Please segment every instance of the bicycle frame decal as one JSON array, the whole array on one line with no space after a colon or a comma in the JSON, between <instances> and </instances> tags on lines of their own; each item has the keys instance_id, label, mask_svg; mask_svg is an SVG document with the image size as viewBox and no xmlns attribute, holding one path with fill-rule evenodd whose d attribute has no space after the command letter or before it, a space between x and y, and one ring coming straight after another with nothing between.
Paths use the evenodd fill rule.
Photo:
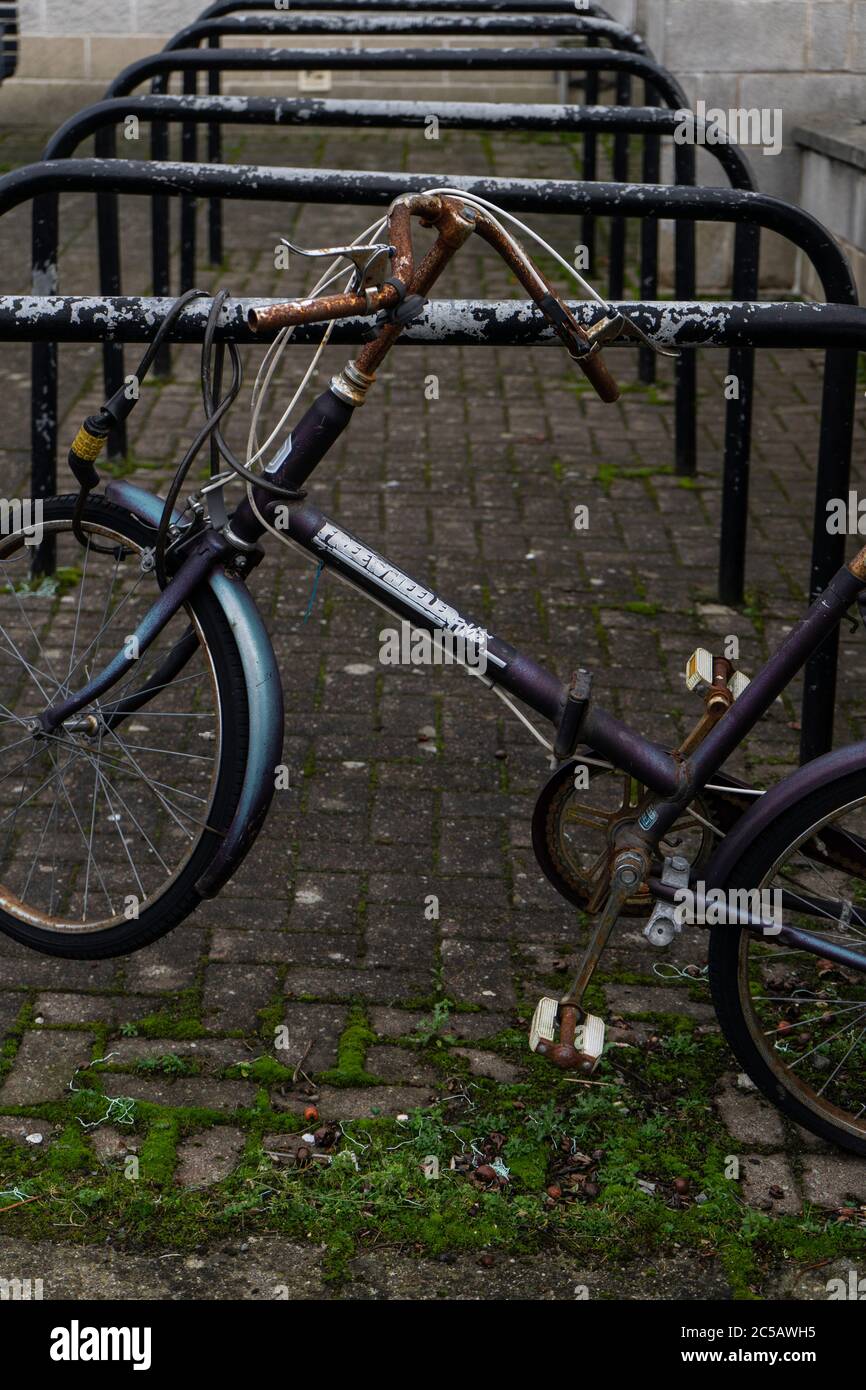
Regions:
<instances>
[{"instance_id":1,"label":"bicycle frame decal","mask_svg":"<svg viewBox=\"0 0 866 1390\"><path fill-rule=\"evenodd\" d=\"M434 626L462 638L478 651L486 650L488 661L504 670L505 660L489 651L490 636L486 630L466 619L454 608L446 603L432 591L410 577L327 519L312 539L312 545L318 550L340 558L344 564L373 582L392 602L396 598Z\"/></svg>"}]
</instances>

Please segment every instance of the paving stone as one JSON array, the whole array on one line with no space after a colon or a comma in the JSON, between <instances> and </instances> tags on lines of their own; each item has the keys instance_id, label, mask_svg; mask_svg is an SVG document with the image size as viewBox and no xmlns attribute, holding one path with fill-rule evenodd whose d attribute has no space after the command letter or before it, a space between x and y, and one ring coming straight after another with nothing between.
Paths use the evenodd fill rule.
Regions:
<instances>
[{"instance_id":1,"label":"paving stone","mask_svg":"<svg viewBox=\"0 0 866 1390\"><path fill-rule=\"evenodd\" d=\"M478 1041L493 1037L514 1025L510 1015L502 1013L477 1012L457 1012L450 1014L439 1030L442 1037L471 1041Z\"/></svg>"},{"instance_id":2,"label":"paving stone","mask_svg":"<svg viewBox=\"0 0 866 1390\"><path fill-rule=\"evenodd\" d=\"M455 1048L453 1053L467 1060L472 1074L491 1078L504 1084L510 1084L520 1079L522 1072L518 1066L492 1052L475 1049Z\"/></svg>"},{"instance_id":3,"label":"paving stone","mask_svg":"<svg viewBox=\"0 0 866 1390\"><path fill-rule=\"evenodd\" d=\"M782 1154L760 1155L749 1154L740 1156L740 1182L743 1195L748 1204L769 1212L785 1214L795 1214L801 1211L801 1203L788 1159Z\"/></svg>"},{"instance_id":4,"label":"paving stone","mask_svg":"<svg viewBox=\"0 0 866 1390\"><path fill-rule=\"evenodd\" d=\"M99 995L53 992L39 995L34 1006L35 1016L46 1024L55 1025L100 1022L115 1026L123 1023L134 1022L152 1013L154 1009L154 999L131 995Z\"/></svg>"},{"instance_id":5,"label":"paving stone","mask_svg":"<svg viewBox=\"0 0 866 1390\"><path fill-rule=\"evenodd\" d=\"M756 1092L744 1093L733 1084L733 1077L726 1080L726 1088L716 1099L716 1105L722 1119L733 1138L747 1144L764 1144L781 1148L786 1135L780 1113Z\"/></svg>"},{"instance_id":6,"label":"paving stone","mask_svg":"<svg viewBox=\"0 0 866 1390\"><path fill-rule=\"evenodd\" d=\"M366 1059L366 1070L376 1077L389 1082L416 1085L434 1086L438 1079L438 1074L434 1068L427 1064L413 1050L393 1046L375 1045L368 1049Z\"/></svg>"},{"instance_id":7,"label":"paving stone","mask_svg":"<svg viewBox=\"0 0 866 1390\"><path fill-rule=\"evenodd\" d=\"M385 965L409 970L421 968L432 971L434 964L434 950L437 936L436 923L425 920L422 908L414 912L404 911L398 915L380 914L374 907L371 911L365 930L366 961L373 966Z\"/></svg>"},{"instance_id":8,"label":"paving stone","mask_svg":"<svg viewBox=\"0 0 866 1390\"><path fill-rule=\"evenodd\" d=\"M442 944L442 957L446 992L461 1002L475 1003L484 1008L500 1011L514 1002L514 992L511 976L508 946L482 942L469 943L451 939Z\"/></svg>"},{"instance_id":9,"label":"paving stone","mask_svg":"<svg viewBox=\"0 0 866 1390\"><path fill-rule=\"evenodd\" d=\"M256 1028L258 1011L270 1003L278 989L278 974L273 966L249 966L213 963L206 968L203 995L203 1023L213 1031L227 1031L237 1029L252 1032Z\"/></svg>"},{"instance_id":10,"label":"paving stone","mask_svg":"<svg viewBox=\"0 0 866 1390\"><path fill-rule=\"evenodd\" d=\"M794 1125L794 1131L800 1144L804 1149L815 1152L830 1152L831 1146L827 1141L798 1125Z\"/></svg>"},{"instance_id":11,"label":"paving stone","mask_svg":"<svg viewBox=\"0 0 866 1390\"><path fill-rule=\"evenodd\" d=\"M23 1118L15 1116L0 1115L0 1137L38 1152L49 1144L60 1133L57 1126L42 1119Z\"/></svg>"},{"instance_id":12,"label":"paving stone","mask_svg":"<svg viewBox=\"0 0 866 1390\"><path fill-rule=\"evenodd\" d=\"M121 1129L106 1124L90 1132L89 1140L96 1155L100 1162L107 1166L119 1165L128 1155L137 1155L141 1142L140 1137L130 1129Z\"/></svg>"},{"instance_id":13,"label":"paving stone","mask_svg":"<svg viewBox=\"0 0 866 1390\"><path fill-rule=\"evenodd\" d=\"M133 992L164 992L182 990L190 987L196 982L199 961L204 949L204 933L188 928L176 931L142 952L137 952L126 962L125 986Z\"/></svg>"},{"instance_id":14,"label":"paving stone","mask_svg":"<svg viewBox=\"0 0 866 1390\"><path fill-rule=\"evenodd\" d=\"M82 1032L54 1030L39 1031L31 1030L24 1035L15 1057L12 1068L0 1090L0 1105L34 1105L57 1099L64 1095L76 1069L87 1064L91 1057L91 1038Z\"/></svg>"},{"instance_id":15,"label":"paving stone","mask_svg":"<svg viewBox=\"0 0 866 1390\"><path fill-rule=\"evenodd\" d=\"M0 989L30 987L44 989L111 990L119 970L115 962L62 960L41 955L22 947L13 952L8 950L6 938L0 938Z\"/></svg>"},{"instance_id":16,"label":"paving stone","mask_svg":"<svg viewBox=\"0 0 866 1390\"><path fill-rule=\"evenodd\" d=\"M241 1242L235 1237L209 1245L206 1254L192 1253L180 1259L164 1259L164 1253L144 1254L102 1245L84 1245L46 1241L34 1242L5 1238L0 1239L1 1267L17 1271L21 1278L43 1278L45 1298L79 1301L123 1300L132 1297L143 1302L208 1300L287 1300L320 1301L332 1295L321 1268L322 1252L317 1246L286 1241L278 1237L259 1238L251 1232Z\"/></svg>"},{"instance_id":17,"label":"paving stone","mask_svg":"<svg viewBox=\"0 0 866 1390\"><path fill-rule=\"evenodd\" d=\"M410 973L405 971L380 969L346 968L322 969L301 967L287 971L285 983L286 992L291 996L311 995L329 999L345 999L362 998L373 1002L390 1003L406 996L410 997L429 992L432 981L421 971Z\"/></svg>"},{"instance_id":18,"label":"paving stone","mask_svg":"<svg viewBox=\"0 0 866 1390\"><path fill-rule=\"evenodd\" d=\"M321 1087L318 1107L322 1120L348 1120L368 1117L378 1114L392 1116L402 1113L410 1113L417 1108L422 1108L429 1104L434 1096L430 1087L404 1086L376 1086L356 1088L336 1088L325 1086Z\"/></svg>"},{"instance_id":19,"label":"paving stone","mask_svg":"<svg viewBox=\"0 0 866 1390\"><path fill-rule=\"evenodd\" d=\"M286 1031L279 1034L275 1055L285 1066L293 1069L299 1066L309 1075L335 1067L339 1040L347 1021L348 1009L342 1005L300 1002L287 1004L282 1025Z\"/></svg>"},{"instance_id":20,"label":"paving stone","mask_svg":"<svg viewBox=\"0 0 866 1390\"><path fill-rule=\"evenodd\" d=\"M852 1202L856 1205L866 1205L866 1166L861 1159L831 1152L825 1155L815 1153L804 1160L802 1171L803 1188L806 1198L817 1206L835 1208L847 1205Z\"/></svg>"},{"instance_id":21,"label":"paving stone","mask_svg":"<svg viewBox=\"0 0 866 1390\"><path fill-rule=\"evenodd\" d=\"M229 1111L253 1105L257 1089L253 1084L240 1081L215 1081L200 1077L178 1077L171 1079L124 1074L106 1082L106 1089L111 1093L152 1104L180 1108L203 1108L218 1111Z\"/></svg>"},{"instance_id":22,"label":"paving stone","mask_svg":"<svg viewBox=\"0 0 866 1390\"><path fill-rule=\"evenodd\" d=\"M625 1016L632 1014L655 1013L670 1013L708 1023L716 1017L710 1003L697 1002L689 998L685 990L681 987L675 989L655 986L607 984L603 987L609 1010L613 1014Z\"/></svg>"},{"instance_id":23,"label":"paving stone","mask_svg":"<svg viewBox=\"0 0 866 1390\"><path fill-rule=\"evenodd\" d=\"M25 1001L21 994L13 993L2 993L0 997L0 1038L4 1037L11 1029L16 1022Z\"/></svg>"},{"instance_id":24,"label":"paving stone","mask_svg":"<svg viewBox=\"0 0 866 1390\"><path fill-rule=\"evenodd\" d=\"M370 1009L368 1017L371 1028L379 1036L393 1038L413 1034L418 1027L430 1021L431 1015L423 1011L375 1006Z\"/></svg>"},{"instance_id":25,"label":"paving stone","mask_svg":"<svg viewBox=\"0 0 866 1390\"><path fill-rule=\"evenodd\" d=\"M653 1299L729 1301L731 1292L720 1263L709 1258L698 1261L682 1253L669 1260L658 1255L615 1266L586 1264L554 1251L546 1252L544 1261L535 1257L492 1255L492 1263L482 1263L473 1255L459 1255L447 1264L415 1259L394 1250L361 1254L348 1263L348 1281L341 1291L342 1300L363 1301L554 1301L588 1297L590 1308L595 1300Z\"/></svg>"},{"instance_id":26,"label":"paving stone","mask_svg":"<svg viewBox=\"0 0 866 1390\"><path fill-rule=\"evenodd\" d=\"M186 1188L200 1188L213 1185L230 1175L237 1165L245 1143L245 1133L237 1127L219 1125L193 1132L178 1145L175 1179L180 1186Z\"/></svg>"}]
</instances>

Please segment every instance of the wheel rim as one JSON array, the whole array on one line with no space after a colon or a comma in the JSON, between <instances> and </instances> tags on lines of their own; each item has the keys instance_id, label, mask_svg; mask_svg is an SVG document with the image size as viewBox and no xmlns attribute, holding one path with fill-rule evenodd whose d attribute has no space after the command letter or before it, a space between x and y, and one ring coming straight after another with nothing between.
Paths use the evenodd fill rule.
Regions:
<instances>
[{"instance_id":1,"label":"wheel rim","mask_svg":"<svg viewBox=\"0 0 866 1390\"><path fill-rule=\"evenodd\" d=\"M194 613L183 609L115 687L81 713L78 727L35 738L28 725L47 705L80 686L121 648L159 592L154 575L142 569L143 547L107 525L86 521L82 527L92 543L117 547L113 556L80 547L67 519L44 522L43 532L56 538L56 575L40 584L29 579L31 552L23 531L0 540L0 910L33 927L64 933L105 931L137 918L175 883L207 832L221 762L222 728L217 682L211 654ZM108 717L112 702L139 689L176 642L191 626L199 646L175 680L162 686L145 705L115 727Z\"/></svg>"},{"instance_id":2,"label":"wheel rim","mask_svg":"<svg viewBox=\"0 0 866 1390\"><path fill-rule=\"evenodd\" d=\"M859 1138L866 1135L866 975L804 951L741 931L737 967L738 988L746 1025L753 1042L777 1080L809 1110ZM799 927L856 951L866 959L866 798L858 798L817 821L777 858L760 883L760 889L781 892L784 925Z\"/></svg>"}]
</instances>

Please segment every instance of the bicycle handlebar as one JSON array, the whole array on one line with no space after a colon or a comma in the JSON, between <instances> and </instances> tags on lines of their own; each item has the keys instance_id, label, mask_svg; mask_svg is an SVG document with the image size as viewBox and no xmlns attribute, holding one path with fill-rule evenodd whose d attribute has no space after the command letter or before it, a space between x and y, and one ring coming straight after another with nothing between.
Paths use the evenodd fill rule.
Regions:
<instances>
[{"instance_id":1,"label":"bicycle handlebar","mask_svg":"<svg viewBox=\"0 0 866 1390\"><path fill-rule=\"evenodd\" d=\"M404 325L392 315L409 296L425 296L447 262L474 230L498 252L537 305L602 400L609 404L619 399L619 388L591 338L576 320L562 298L515 239L482 210L451 195L421 194L405 196L392 205L388 217L388 237L392 246L392 275L380 289L291 301L285 304L249 311L248 324L255 332L384 311L388 318L375 342L364 349L365 370L379 363ZM411 216L419 216L423 225L436 227L439 238L416 271L411 236Z\"/></svg>"}]
</instances>

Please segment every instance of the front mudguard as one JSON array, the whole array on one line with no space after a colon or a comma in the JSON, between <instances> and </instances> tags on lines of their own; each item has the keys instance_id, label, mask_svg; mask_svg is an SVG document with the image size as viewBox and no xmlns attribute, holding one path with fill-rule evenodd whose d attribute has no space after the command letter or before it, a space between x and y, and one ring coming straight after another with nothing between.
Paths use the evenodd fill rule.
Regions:
<instances>
[{"instance_id":1,"label":"front mudguard","mask_svg":"<svg viewBox=\"0 0 866 1390\"><path fill-rule=\"evenodd\" d=\"M203 898L214 897L236 870L255 839L269 807L275 789L275 767L281 761L284 724L283 695L278 667L270 638L254 600L244 581L214 568L207 581L233 632L243 672L249 715L249 744L243 781L234 816L213 860L197 883L196 890ZM105 488L107 499L129 511L148 526L157 527L163 508L163 500L130 483L115 480Z\"/></svg>"},{"instance_id":2,"label":"front mudguard","mask_svg":"<svg viewBox=\"0 0 866 1390\"><path fill-rule=\"evenodd\" d=\"M866 741L834 750L802 766L778 783L761 797L743 814L717 847L706 868L705 879L708 888L727 886L732 872L746 851L766 830L770 823L798 802L810 797L830 783L841 780L856 772L862 772L866 791Z\"/></svg>"}]
</instances>

